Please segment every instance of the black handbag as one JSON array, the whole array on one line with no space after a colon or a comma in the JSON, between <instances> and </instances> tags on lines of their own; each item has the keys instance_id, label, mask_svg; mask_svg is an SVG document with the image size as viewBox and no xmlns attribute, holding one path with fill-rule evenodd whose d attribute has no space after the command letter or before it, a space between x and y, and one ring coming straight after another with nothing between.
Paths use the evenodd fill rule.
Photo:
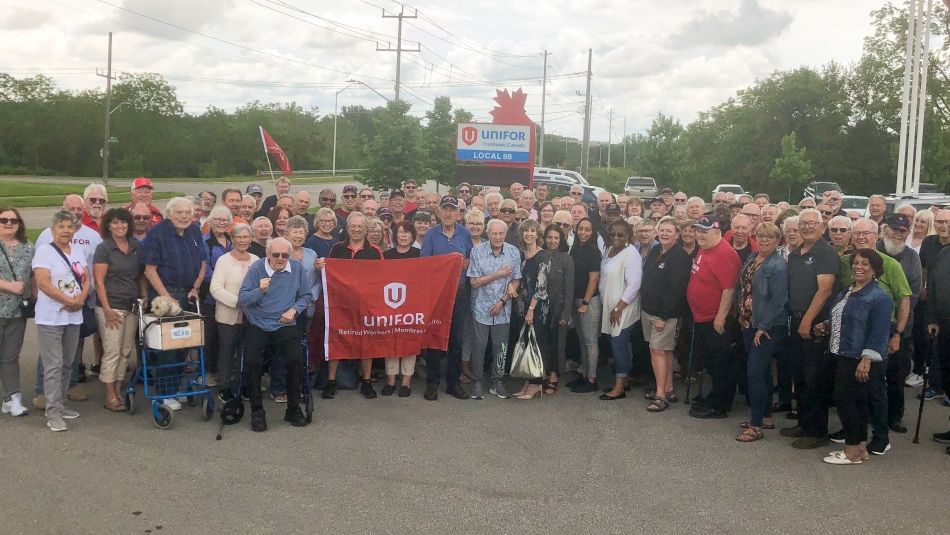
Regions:
<instances>
[{"instance_id":1,"label":"black handbag","mask_svg":"<svg viewBox=\"0 0 950 535\"><path fill-rule=\"evenodd\" d=\"M80 327L80 337L83 338L90 336L98 332L98 324L96 315L93 308L84 305L82 309L83 322ZM53 243L49 243L59 254L69 268L81 292L83 288L81 278L73 268L69 260L59 247Z\"/></svg>"},{"instance_id":2,"label":"black handbag","mask_svg":"<svg viewBox=\"0 0 950 535\"><path fill-rule=\"evenodd\" d=\"M20 308L23 318L35 318L35 298L31 296L21 296ZM3 255L7 263L9 264L14 282L19 280L16 275L14 266L13 265L2 246L0 246L0 251Z\"/></svg>"}]
</instances>

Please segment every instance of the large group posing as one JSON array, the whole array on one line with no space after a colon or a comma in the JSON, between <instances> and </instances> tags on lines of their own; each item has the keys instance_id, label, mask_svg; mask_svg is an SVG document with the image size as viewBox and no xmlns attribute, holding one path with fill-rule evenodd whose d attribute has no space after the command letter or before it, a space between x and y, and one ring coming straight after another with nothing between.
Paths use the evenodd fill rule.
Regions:
<instances>
[{"instance_id":1,"label":"large group posing","mask_svg":"<svg viewBox=\"0 0 950 535\"><path fill-rule=\"evenodd\" d=\"M417 370L425 374L425 400L437 400L444 373L445 392L458 399L509 398L528 400L567 389L576 394L594 393L606 402L625 399L635 386L645 386L643 410L660 414L678 400L675 377L692 384L708 373L712 388L691 400L690 417L723 419L743 397L750 411L735 440L754 443L776 427L773 415L782 411L795 425L780 430L796 449L824 448L831 440L845 446L823 458L829 464L858 464L890 450L889 432L904 433L904 387L921 385L926 362L931 364L925 399L935 399L950 382L950 251L950 211L939 205L919 212L907 204L888 214L884 196L871 196L866 212L844 211L837 190L791 205L760 195L717 194L710 201L665 189L654 200L600 192L596 204L583 202L584 188L575 185L564 197L550 197L547 186L476 187L462 182L449 196L425 191L410 179L391 193L343 186L341 204L332 188L321 191L314 210L308 190L292 191L288 178L276 180L276 193L266 198L260 185L171 199L161 211L152 203L152 182L143 176L133 181L129 206L108 208L107 188L91 183L81 195L70 195L33 245L18 210L0 206L0 382L4 391L3 414L26 415L20 384L19 359L30 311L35 314L39 355L33 407L44 410L51 431L66 431L66 420L79 417L64 401L84 401L82 356L86 337L94 341L95 362L88 371L103 384L105 410L124 413L123 384L138 353L138 308L163 295L190 309L198 302L204 319L207 383L224 403L243 393L250 402L252 430L267 430L261 380L268 376L270 396L287 407L283 418L293 426L308 425L300 408L301 390L306 387L305 354L323 370L322 398L336 398L341 361L324 362L321 276L327 258L384 261L458 253L465 259L455 298L448 350L390 356L376 372L373 359L360 360L354 368L364 398L377 398L376 380L383 396L409 397ZM509 393L504 379L523 326L533 326L545 373ZM612 365L613 381L601 390L597 370L604 361ZM161 363L185 362L191 351L161 352ZM830 406L836 406L842 429L829 433ZM182 407L172 395L161 401L172 411ZM933 435L938 442L950 443L948 432Z\"/></svg>"}]
</instances>

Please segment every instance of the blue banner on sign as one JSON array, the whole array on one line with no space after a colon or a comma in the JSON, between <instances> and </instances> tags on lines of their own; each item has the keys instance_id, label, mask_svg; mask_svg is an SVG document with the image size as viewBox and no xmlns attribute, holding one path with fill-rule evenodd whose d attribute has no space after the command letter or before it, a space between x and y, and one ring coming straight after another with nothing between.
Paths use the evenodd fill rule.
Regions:
<instances>
[{"instance_id":1,"label":"blue banner on sign","mask_svg":"<svg viewBox=\"0 0 950 535\"><path fill-rule=\"evenodd\" d=\"M458 149L456 157L458 161L491 162L528 163L530 153L526 152L495 151L485 150L466 150Z\"/></svg>"}]
</instances>

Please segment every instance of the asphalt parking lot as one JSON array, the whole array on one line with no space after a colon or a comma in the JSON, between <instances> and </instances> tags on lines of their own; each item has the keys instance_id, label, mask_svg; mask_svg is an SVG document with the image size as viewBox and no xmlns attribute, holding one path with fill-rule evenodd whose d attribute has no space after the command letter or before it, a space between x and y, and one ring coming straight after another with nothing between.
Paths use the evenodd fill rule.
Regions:
<instances>
[{"instance_id":1,"label":"asphalt parking lot","mask_svg":"<svg viewBox=\"0 0 950 535\"><path fill-rule=\"evenodd\" d=\"M820 462L826 451L798 451L772 430L762 442L739 444L733 439L747 411L737 409L727 421L689 419L681 402L662 414L648 414L640 394L612 403L568 392L530 401L505 400L459 401L442 394L436 403L422 400L423 385L417 382L411 398L363 399L357 391L342 391L335 400L317 399L314 424L295 429L282 421L283 409L267 401L269 431L258 435L249 430L249 416L241 424L226 428L223 441L214 441L218 423L202 421L197 408L183 408L169 431L156 430L148 413L114 414L102 408L103 397L94 383L86 384L91 399L70 405L82 413L66 433L49 433L40 411L21 418L0 417L0 483L4 489L0 533L48 534L79 533L671 533L948 533L950 510L946 496L950 457L929 435L947 429L950 412L936 401L927 402L921 444L913 446L910 435L892 435L893 451L859 466L830 466ZM35 363L35 330L30 325L23 353L24 391L31 388ZM916 420L916 390L906 389L913 414L906 419L910 427Z\"/></svg>"}]
</instances>

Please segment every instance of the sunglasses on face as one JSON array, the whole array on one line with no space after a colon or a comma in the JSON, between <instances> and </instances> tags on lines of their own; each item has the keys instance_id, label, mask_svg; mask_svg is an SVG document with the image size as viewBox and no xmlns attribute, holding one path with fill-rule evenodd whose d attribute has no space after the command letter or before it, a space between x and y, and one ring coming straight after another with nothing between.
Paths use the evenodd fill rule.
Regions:
<instances>
[{"instance_id":1,"label":"sunglasses on face","mask_svg":"<svg viewBox=\"0 0 950 535\"><path fill-rule=\"evenodd\" d=\"M152 218L151 217L150 215L137 215L132 218L136 221L148 221Z\"/></svg>"},{"instance_id":2,"label":"sunglasses on face","mask_svg":"<svg viewBox=\"0 0 950 535\"><path fill-rule=\"evenodd\" d=\"M501 213L508 214L513 214L517 211L515 209L509 208L501 208L500 211Z\"/></svg>"},{"instance_id":3,"label":"sunglasses on face","mask_svg":"<svg viewBox=\"0 0 950 535\"><path fill-rule=\"evenodd\" d=\"M515 221L520 223L525 221L528 219L526 218L515 218Z\"/></svg>"},{"instance_id":4,"label":"sunglasses on face","mask_svg":"<svg viewBox=\"0 0 950 535\"><path fill-rule=\"evenodd\" d=\"M20 220L21 219L15 218L0 218L0 224L5 225L15 225L19 224Z\"/></svg>"},{"instance_id":5,"label":"sunglasses on face","mask_svg":"<svg viewBox=\"0 0 950 535\"><path fill-rule=\"evenodd\" d=\"M834 233L845 233L849 231L849 229L847 228L829 228L829 232Z\"/></svg>"},{"instance_id":6,"label":"sunglasses on face","mask_svg":"<svg viewBox=\"0 0 950 535\"><path fill-rule=\"evenodd\" d=\"M270 253L270 257L277 259L287 259L290 257L290 253Z\"/></svg>"},{"instance_id":7,"label":"sunglasses on face","mask_svg":"<svg viewBox=\"0 0 950 535\"><path fill-rule=\"evenodd\" d=\"M370 200L374 198L374 196L372 195L362 195L359 197L363 198L361 199Z\"/></svg>"},{"instance_id":8,"label":"sunglasses on face","mask_svg":"<svg viewBox=\"0 0 950 535\"><path fill-rule=\"evenodd\" d=\"M571 223L567 223L561 222L555 224L560 228L569 228L572 226Z\"/></svg>"},{"instance_id":9,"label":"sunglasses on face","mask_svg":"<svg viewBox=\"0 0 950 535\"><path fill-rule=\"evenodd\" d=\"M834 215L834 212L832 211L821 211L821 214L826 216L830 216Z\"/></svg>"},{"instance_id":10,"label":"sunglasses on face","mask_svg":"<svg viewBox=\"0 0 950 535\"><path fill-rule=\"evenodd\" d=\"M341 196L345 199L353 199L357 198L357 195L353 194L345 194Z\"/></svg>"},{"instance_id":11,"label":"sunglasses on face","mask_svg":"<svg viewBox=\"0 0 950 535\"><path fill-rule=\"evenodd\" d=\"M107 201L103 198L90 198L86 200L92 204L100 204L105 205Z\"/></svg>"},{"instance_id":12,"label":"sunglasses on face","mask_svg":"<svg viewBox=\"0 0 950 535\"><path fill-rule=\"evenodd\" d=\"M581 192L570 192L570 195L573 196L581 196L584 194Z\"/></svg>"}]
</instances>

